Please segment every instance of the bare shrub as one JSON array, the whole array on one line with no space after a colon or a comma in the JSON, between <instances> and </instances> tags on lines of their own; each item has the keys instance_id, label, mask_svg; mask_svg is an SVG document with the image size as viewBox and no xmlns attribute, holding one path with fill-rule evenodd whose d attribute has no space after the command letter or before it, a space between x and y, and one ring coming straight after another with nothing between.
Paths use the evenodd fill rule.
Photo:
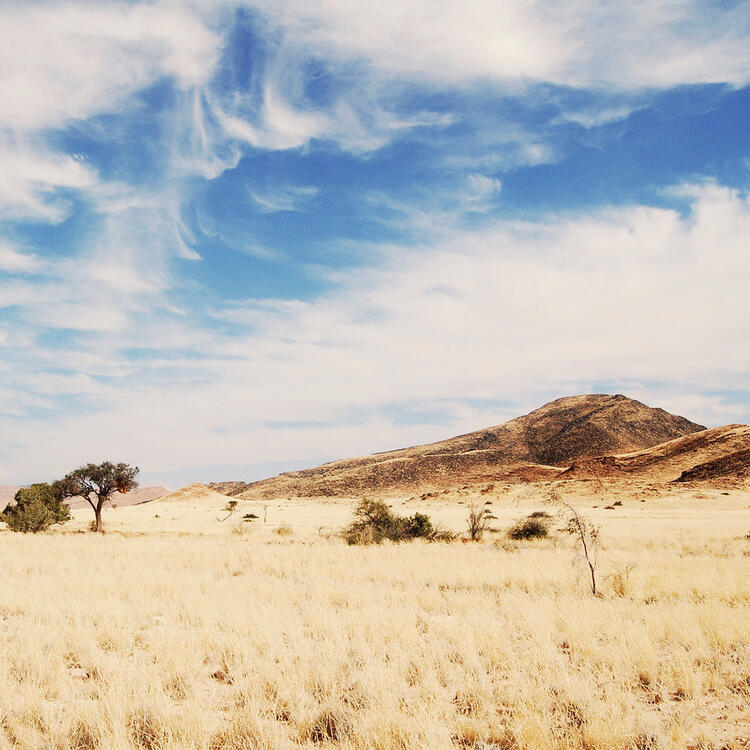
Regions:
<instances>
[{"instance_id":1,"label":"bare shrub","mask_svg":"<svg viewBox=\"0 0 750 750\"><path fill-rule=\"evenodd\" d=\"M459 534L455 532L445 528L441 525L437 524L433 524L433 531L429 538L430 541L443 542L451 542L455 541Z\"/></svg>"},{"instance_id":2,"label":"bare shrub","mask_svg":"<svg viewBox=\"0 0 750 750\"><path fill-rule=\"evenodd\" d=\"M217 521L222 522L226 520L232 516L236 512L238 508L238 501L234 499L229 499L227 503L223 510L228 514L222 518L217 517Z\"/></svg>"},{"instance_id":3,"label":"bare shrub","mask_svg":"<svg viewBox=\"0 0 750 750\"><path fill-rule=\"evenodd\" d=\"M624 598L629 596L632 592L632 587L630 579L630 574L636 565L630 563L623 568L610 574L609 578L613 592L617 597Z\"/></svg>"},{"instance_id":4,"label":"bare shrub","mask_svg":"<svg viewBox=\"0 0 750 750\"><path fill-rule=\"evenodd\" d=\"M490 521L496 518L488 508L478 508L475 504L469 507L469 514L467 518L467 530L470 540L480 542L484 534L489 528Z\"/></svg>"},{"instance_id":5,"label":"bare shrub","mask_svg":"<svg viewBox=\"0 0 750 750\"><path fill-rule=\"evenodd\" d=\"M565 521L564 530L576 539L579 544L581 553L589 575L592 594L597 595L597 582L596 577L597 555L600 538L600 527L594 524L579 512L569 503L563 499L557 488L552 487L549 492L547 502L558 506Z\"/></svg>"}]
</instances>

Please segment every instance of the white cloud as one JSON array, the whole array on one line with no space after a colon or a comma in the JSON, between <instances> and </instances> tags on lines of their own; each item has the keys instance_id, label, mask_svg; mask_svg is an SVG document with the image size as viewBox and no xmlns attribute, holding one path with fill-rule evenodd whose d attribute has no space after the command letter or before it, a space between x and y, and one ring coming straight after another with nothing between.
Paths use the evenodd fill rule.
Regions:
<instances>
[{"instance_id":1,"label":"white cloud","mask_svg":"<svg viewBox=\"0 0 750 750\"><path fill-rule=\"evenodd\" d=\"M234 10L240 7L256 10L263 19L264 55L245 91L226 94L207 85L195 87L186 98L182 120L189 125L172 151L185 172L213 178L237 164L246 148L277 150L305 148L314 140L328 141L357 155L379 149L407 129L423 126L440 127L449 123L444 115L428 111L407 117L397 115L395 103L414 83L460 91L463 87L489 84L495 91L519 98L529 93L529 84L542 82L621 93L616 106L610 100L561 113L561 118L579 122L588 127L622 118L643 104L637 95L654 87L718 81L740 85L750 80L750 20L741 3L727 9L699 0L637 0L627 3L602 3L591 0L562 4L550 0L469 0L460 4L452 0L386 0L375 5L355 0L228 0L211 3L195 0L190 4L205 25L226 33ZM543 135L533 134L511 118L493 128L491 148L476 144L475 155L451 157L468 168L487 171L555 160L556 152ZM335 80L324 103L310 101L306 87L311 60Z\"/></svg>"},{"instance_id":2,"label":"white cloud","mask_svg":"<svg viewBox=\"0 0 750 750\"><path fill-rule=\"evenodd\" d=\"M315 197L319 191L318 187L308 186L280 186L269 190L251 189L248 194L262 213L272 213L288 211L303 211L306 203Z\"/></svg>"},{"instance_id":3,"label":"white cloud","mask_svg":"<svg viewBox=\"0 0 750 750\"><path fill-rule=\"evenodd\" d=\"M565 112L560 119L564 121L574 122L579 124L586 128L594 128L609 123L625 119L638 107L638 103L632 102L627 105L601 108L589 107Z\"/></svg>"},{"instance_id":4,"label":"white cloud","mask_svg":"<svg viewBox=\"0 0 750 750\"><path fill-rule=\"evenodd\" d=\"M206 141L217 149L228 148L223 139L232 139L258 149L283 150L307 147L313 140L329 141L354 154L364 154L379 149L401 132L421 126L444 127L452 121L450 116L424 111L409 117L399 117L390 112L379 100L388 98L377 79L358 79L355 85L343 83L332 103L312 107L303 94L304 57L285 48L274 61L263 83L263 97L259 105L238 95L225 104L210 102L210 115L200 113L204 124L208 116L214 118L219 126ZM210 163L217 157L213 154L204 158ZM237 163L228 158L226 167ZM233 151L234 158L240 155Z\"/></svg>"},{"instance_id":5,"label":"white cloud","mask_svg":"<svg viewBox=\"0 0 750 750\"><path fill-rule=\"evenodd\" d=\"M564 7L547 0L532 2L483 0L400 3L392 0L376 5L346 0L307 3L300 0L178 3L165 0L154 3L7 3L0 12L0 101L0 131L5 144L0 150L0 214L60 221L69 209L58 188L92 189L96 176L72 157L49 152L42 143L14 151L26 135L132 105L133 95L168 75L182 91L174 112L174 141L163 145L173 173L201 174L210 179L236 165L245 148L286 149L303 147L315 139L327 139L357 154L380 148L403 129L448 123L430 111L407 118L392 114L392 91L407 80L453 85L485 80L521 95L528 80L576 86L602 85L624 89L724 80L738 85L750 79L750 21L741 2L727 9L692 0L601 4L589 0ZM244 5L259 11L279 37L250 90L220 101L210 82L235 8ZM549 144L507 122L483 161L471 156L465 166L483 171L555 158ZM327 105L313 106L305 97L303 70L313 58L335 73L339 88ZM570 113L569 118L589 124L624 116L626 105Z\"/></svg>"},{"instance_id":6,"label":"white cloud","mask_svg":"<svg viewBox=\"0 0 750 750\"><path fill-rule=\"evenodd\" d=\"M220 55L220 37L185 5L166 3L85 2L73 4L64 2L38 3L8 2L0 8L0 130L0 217L27 218L58 222L66 218L71 204L64 190L104 192L96 174L78 156L58 152L49 139L49 132L109 111L121 113L135 106L133 96L165 77L171 78L186 99L208 82Z\"/></svg>"},{"instance_id":7,"label":"white cloud","mask_svg":"<svg viewBox=\"0 0 750 750\"><path fill-rule=\"evenodd\" d=\"M210 180L237 164L245 149L301 149L317 138L359 155L381 147L407 128L448 126L451 120L428 111L403 118L392 103L413 81L450 88L488 81L495 91L523 95L529 81L623 89L717 80L740 84L749 80L748 18L742 2L725 11L685 0L624 3L493 2L482 0L369 4L347 0L255 2L281 39L251 90L222 98L210 82L227 28L219 3L6 3L0 11L0 216L58 221L67 217L69 194L82 194L101 220L72 258L42 261L35 250L0 244L0 270L17 275L0 286L0 308L12 308L12 323L0 327L0 344L17 365L3 372L5 411L25 420L14 459L3 464L25 479L36 468L40 451L65 470L88 458L117 456L166 469L350 454L430 439L479 426L488 414L457 399L496 399L518 394L519 409L533 406L538 393L583 391L593 382L621 382L701 420L728 412L707 389L746 389L748 312L744 299L750 267L743 241L750 229L748 200L713 185L687 188L695 209L686 221L670 211L645 208L620 209L542 224L499 224L475 231L457 230L456 211L427 208L402 212L424 235L423 247L373 247L373 266L329 275L335 291L313 302L261 300L217 307L199 294L174 301L174 258L199 259L195 241L181 216L182 180L196 173ZM56 151L48 132L104 112L125 112L137 93L165 77L174 79L179 93L160 134L165 177L143 186L104 181L83 159ZM507 120L478 137L471 154L446 157L443 165L469 175L454 199L460 210L484 210L502 191L491 171L552 160L557 154L544 139ZM443 424L402 427L382 415L383 408L454 401ZM313 194L309 189L253 187L250 194L263 211L298 210ZM312 105L303 88L305 64L314 57L334 75L336 84L326 105ZM26 408L55 410L63 393L97 402L74 416L28 416ZM568 116L590 126L626 115L624 108L574 112ZM269 429L267 422L322 421L330 427ZM648 384L659 379L679 384L667 394ZM205 323L205 313L230 325L223 331ZM153 351L155 357L130 358L128 348Z\"/></svg>"},{"instance_id":8,"label":"white cloud","mask_svg":"<svg viewBox=\"0 0 750 750\"><path fill-rule=\"evenodd\" d=\"M502 187L502 183L499 179L476 173L468 176L466 182L466 189L462 197L464 202L470 210L479 211L485 211L490 209L490 201L500 193Z\"/></svg>"},{"instance_id":9,"label":"white cloud","mask_svg":"<svg viewBox=\"0 0 750 750\"><path fill-rule=\"evenodd\" d=\"M30 273L36 271L41 265L40 260L32 254L22 252L13 246L4 242L0 241L0 272L13 273Z\"/></svg>"},{"instance_id":10,"label":"white cloud","mask_svg":"<svg viewBox=\"0 0 750 750\"><path fill-rule=\"evenodd\" d=\"M609 209L594 216L536 224L500 224L478 231L436 229L421 248L383 248L384 264L347 273L336 290L314 302L259 300L217 309L217 314L247 332L222 334L189 318L179 323L158 314L134 318L113 336L92 339L92 351L130 374L121 387L114 383L97 413L29 424L34 444L20 445L12 466L20 474L29 471L41 450L67 466L101 453L120 456L164 470L341 456L441 437L514 415L547 396L588 391L593 383L614 383L613 387L706 422L739 419L711 391L745 389L750 357L745 343L750 321L745 292L750 264L743 241L750 231L750 201L729 190L708 185L690 188L695 198L693 214L686 219L671 211L644 207ZM403 426L384 416L384 409L445 401L514 399L519 406L498 412L479 407L449 408L439 424ZM170 355L128 363L120 351L143 342ZM322 427L270 429L268 422L324 422ZM90 371L73 352L56 360L80 373ZM179 355L175 350L201 353L200 358ZM86 384L78 378L70 386L80 390ZM671 382L669 390L649 384Z\"/></svg>"},{"instance_id":11,"label":"white cloud","mask_svg":"<svg viewBox=\"0 0 750 750\"><path fill-rule=\"evenodd\" d=\"M127 330L135 317L144 311L175 312L166 295L173 283L169 268L173 257L193 252L183 244L168 202L166 208L160 204L149 206L137 204L127 209L121 208L104 215L99 224L98 231L85 241L76 254L40 262L32 256L22 256L10 248L7 256L0 245L0 271L4 261L18 265L25 261L26 276L9 279L0 285L0 309L13 307L20 325L35 333L49 329L69 329L79 331L104 331L111 332Z\"/></svg>"},{"instance_id":12,"label":"white cloud","mask_svg":"<svg viewBox=\"0 0 750 750\"><path fill-rule=\"evenodd\" d=\"M740 85L750 80L750 17L743 2L727 8L698 0L636 0L626 3L602 3L595 0L563 4L547 0L524 2L517 0L470 0L458 4L453 0L417 0L407 3L389 0L374 4L358 0L330 0L321 3L304 0L259 0L251 4L258 7L296 43L317 54L337 55L340 60L363 60L389 75L414 77L454 84L470 79L517 81L533 79L577 86L607 84L622 88L722 81Z\"/></svg>"},{"instance_id":13,"label":"white cloud","mask_svg":"<svg viewBox=\"0 0 750 750\"><path fill-rule=\"evenodd\" d=\"M0 125L16 130L56 127L71 120L87 118L95 114L108 111L162 76L172 76L183 89L200 84L211 73L219 52L219 39L199 20L183 9L156 4L104 2L26 4L10 2L0 11L0 100L4 103L0 115Z\"/></svg>"},{"instance_id":14,"label":"white cloud","mask_svg":"<svg viewBox=\"0 0 750 750\"><path fill-rule=\"evenodd\" d=\"M78 189L93 186L96 181L96 174L84 164L70 156L52 152L40 146L32 146L27 140L0 135L0 217L16 217L42 219L54 222L62 220L68 212L68 204L56 194L58 188Z\"/></svg>"}]
</instances>

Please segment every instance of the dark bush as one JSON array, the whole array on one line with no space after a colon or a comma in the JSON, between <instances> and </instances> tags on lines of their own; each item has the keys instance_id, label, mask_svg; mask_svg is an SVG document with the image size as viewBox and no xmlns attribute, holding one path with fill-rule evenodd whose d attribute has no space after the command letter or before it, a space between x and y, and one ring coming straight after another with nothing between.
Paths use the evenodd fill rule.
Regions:
<instances>
[{"instance_id":1,"label":"dark bush","mask_svg":"<svg viewBox=\"0 0 750 750\"><path fill-rule=\"evenodd\" d=\"M410 517L404 517L394 514L387 504L380 501L368 500L362 500L354 511L355 519L343 532L343 536L350 545L359 544L380 543L386 539L393 541L403 541L419 538L432 539L436 533L429 517L425 514L417 513Z\"/></svg>"},{"instance_id":2,"label":"dark bush","mask_svg":"<svg viewBox=\"0 0 750 750\"><path fill-rule=\"evenodd\" d=\"M406 520L404 531L407 538L430 538L434 530L431 520L426 514L417 513Z\"/></svg>"},{"instance_id":3,"label":"dark bush","mask_svg":"<svg viewBox=\"0 0 750 750\"><path fill-rule=\"evenodd\" d=\"M36 483L18 490L14 498L14 504L8 504L0 516L12 531L36 533L45 530L54 524L66 522L70 517L69 507L63 502L63 495L57 483L51 485L46 483Z\"/></svg>"},{"instance_id":4,"label":"dark bush","mask_svg":"<svg viewBox=\"0 0 750 750\"><path fill-rule=\"evenodd\" d=\"M517 522L508 530L508 535L511 539L520 540L542 538L548 536L548 524L544 519L537 516L529 516Z\"/></svg>"}]
</instances>

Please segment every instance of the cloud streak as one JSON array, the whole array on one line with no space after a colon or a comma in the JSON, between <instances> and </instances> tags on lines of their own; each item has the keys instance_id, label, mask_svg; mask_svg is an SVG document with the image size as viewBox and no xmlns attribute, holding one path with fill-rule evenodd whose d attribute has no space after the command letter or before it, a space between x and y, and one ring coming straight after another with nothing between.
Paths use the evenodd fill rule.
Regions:
<instances>
[{"instance_id":1,"label":"cloud streak","mask_svg":"<svg viewBox=\"0 0 750 750\"><path fill-rule=\"evenodd\" d=\"M548 395L589 390L594 383L615 383L637 394L660 395L680 411L708 422L727 413L718 397L696 396L698 392L742 387L750 363L744 342L750 322L743 292L750 270L742 239L750 229L750 202L728 189L707 185L686 188L695 204L687 219L672 211L640 207L605 210L594 216L538 224L500 223L480 231L455 230L427 248L390 247L386 264L352 273L335 291L313 302L254 300L219 311L240 330L223 336L191 319L181 323L153 317L147 329L155 352L173 352L169 357L147 357L124 368L132 374L99 390L101 412L33 424L34 444L19 446L13 465L30 472L38 450L49 450L61 432L70 437L70 448L57 449L61 465L108 448L171 470L184 470L196 460L202 465L235 465L322 454L329 457L385 448L409 440L434 438L513 414L509 405L503 414L467 404L504 397L521 409ZM401 426L386 415L400 404L454 403L439 425ZM141 342L143 333L130 325L109 341L112 359L124 366L124 350ZM324 423L307 429L269 428L269 423L300 422ZM80 374L69 381L76 394L87 390ZM674 384L665 392L658 382ZM64 391L66 379L54 383ZM200 358L188 354L200 347Z\"/></svg>"},{"instance_id":2,"label":"cloud streak","mask_svg":"<svg viewBox=\"0 0 750 750\"><path fill-rule=\"evenodd\" d=\"M296 43L310 50L324 48L342 60L361 59L392 76L409 75L450 84L474 78L507 81L542 80L573 86L610 85L627 88L721 81L741 85L750 80L750 55L746 43L750 22L742 3L724 6L693 0L639 0L627 3L599 3L592 0L566 5L543 0L528 3L487 0L470 0L458 6L449 0L436 3L419 0L405 4L390 0L375 5L347 0L311 3L300 0L262 1L255 4Z\"/></svg>"}]
</instances>

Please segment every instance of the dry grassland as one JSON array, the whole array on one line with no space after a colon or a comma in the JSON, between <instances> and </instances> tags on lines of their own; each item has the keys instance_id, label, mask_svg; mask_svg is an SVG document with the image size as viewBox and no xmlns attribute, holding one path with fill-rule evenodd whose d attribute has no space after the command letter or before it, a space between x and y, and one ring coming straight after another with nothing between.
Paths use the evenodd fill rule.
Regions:
<instances>
[{"instance_id":1,"label":"dry grassland","mask_svg":"<svg viewBox=\"0 0 750 750\"><path fill-rule=\"evenodd\" d=\"M492 533L481 544L435 543L348 547L325 531L350 516L351 503L275 503L266 527L238 522L244 511L263 515L263 505L243 504L238 515L220 523L220 498L205 496L105 511L106 536L77 533L91 515L79 510L71 529L35 536L0 532L0 748L156 748L250 749L310 747L378 749L509 748L739 748L750 747L750 517L748 492L697 498L685 491L681 497L629 502L605 513L584 496L580 506L603 523L600 568L603 596L592 598L567 537L516 544ZM523 495L491 498L500 527L539 505ZM450 498L432 504L432 514L448 525L462 524L467 509ZM284 537L274 532L282 524L292 532Z\"/></svg>"}]
</instances>

